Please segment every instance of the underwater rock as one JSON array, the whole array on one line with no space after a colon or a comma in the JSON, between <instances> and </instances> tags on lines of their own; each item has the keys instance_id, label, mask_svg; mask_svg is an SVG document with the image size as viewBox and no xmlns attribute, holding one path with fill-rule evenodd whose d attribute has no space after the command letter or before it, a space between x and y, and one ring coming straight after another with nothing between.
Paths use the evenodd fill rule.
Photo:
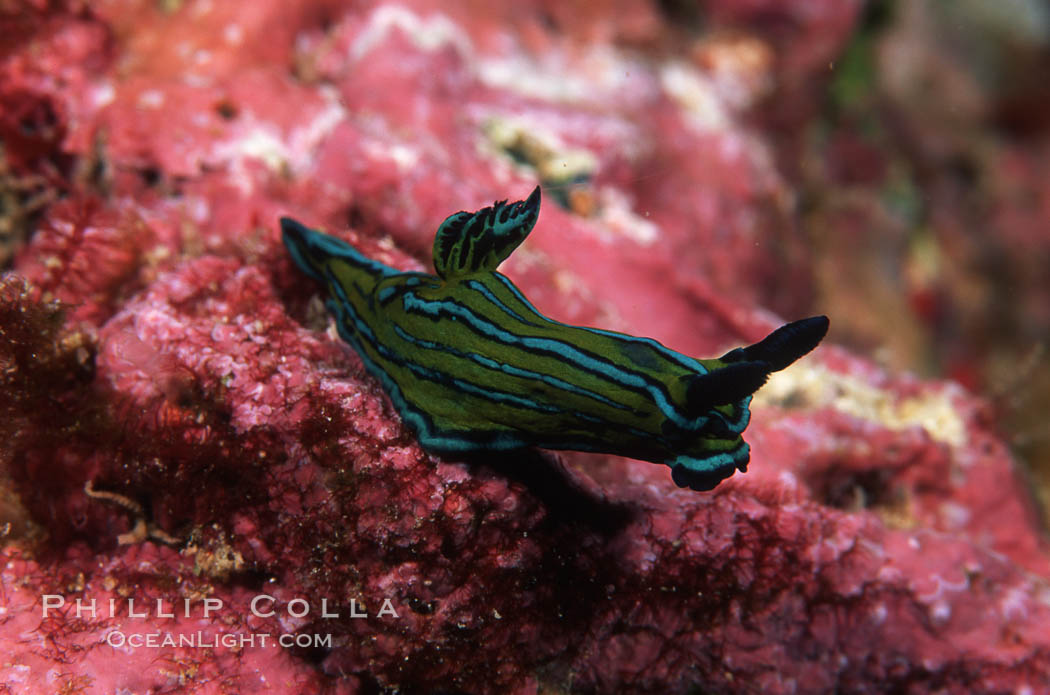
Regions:
<instances>
[{"instance_id":1,"label":"underwater rock","mask_svg":"<svg viewBox=\"0 0 1050 695\"><path fill-rule=\"evenodd\" d=\"M460 461L435 459L421 450L354 353L341 342L280 244L277 218L288 213L337 234L371 257L403 270L423 270L437 225L448 213L526 194L539 178L550 200L532 237L503 268L539 307L560 319L646 335L700 358L758 340L779 323L759 305L797 317L810 301L808 251L795 232L789 194L761 138L741 125L731 85L645 45L670 30L669 19L642 3L610 3L646 20L635 31L603 11L593 24L519 4L523 18L430 3L158 3L124 2L51 6L0 61L4 82L54 107L55 137L38 137L18 165L52 172L68 199L47 207L0 289L0 388L4 541L0 681L18 692L146 690L302 692L725 692L1038 691L1050 676L1050 563L1029 496L984 404L958 386L889 374L866 360L829 346L770 380L753 404L751 467L710 494L679 490L664 467L619 458L531 451ZM738 29L786 16L832 54L850 27L840 3L750 3L757 15L712 12ZM289 646L240 642L259 634L308 636ZM160 634L156 645L114 644L118 634ZM825 65L804 56L791 63L809 80ZM76 600L97 602L97 614L76 616ZM577 20L568 38L554 27ZM559 156L573 175L557 178ZM223 602L206 618L207 598Z\"/></svg>"}]
</instances>

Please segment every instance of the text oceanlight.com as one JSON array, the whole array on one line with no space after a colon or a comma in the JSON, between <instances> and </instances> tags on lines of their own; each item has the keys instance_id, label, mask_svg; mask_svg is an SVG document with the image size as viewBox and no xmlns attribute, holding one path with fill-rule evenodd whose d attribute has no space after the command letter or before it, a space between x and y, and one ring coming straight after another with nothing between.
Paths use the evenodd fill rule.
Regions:
<instances>
[{"instance_id":1,"label":"text oceanlight.com","mask_svg":"<svg viewBox=\"0 0 1050 695\"><path fill-rule=\"evenodd\" d=\"M100 600L79 598L68 602L64 596L57 594L41 595L42 618L47 618L53 613L84 619L121 619L122 625L106 632L104 641L114 648L209 648L224 647L230 649L269 647L332 648L331 634L298 633L274 634L261 632L241 633L225 633L206 630L169 632L163 631L133 632L125 629L127 620L194 618L210 619L221 614L225 606L221 599L215 598L143 601L136 602L134 598ZM251 615L260 618L277 618L283 626L285 618L301 620L313 618L328 619L400 618L390 598L383 599L377 612L371 613L355 598L338 607L323 598L317 606L302 598L295 598L283 603L266 593L253 596L246 606Z\"/></svg>"},{"instance_id":2,"label":"text oceanlight.com","mask_svg":"<svg viewBox=\"0 0 1050 695\"><path fill-rule=\"evenodd\" d=\"M110 647L153 648L210 648L223 647L234 650L257 647L262 648L277 646L288 648L294 647L307 648L331 648L333 644L331 634L312 634L302 633L273 635L269 633L258 633L236 634L232 633L214 634L203 632L174 634L169 632L127 633L120 630L111 630L106 634L105 641Z\"/></svg>"}]
</instances>

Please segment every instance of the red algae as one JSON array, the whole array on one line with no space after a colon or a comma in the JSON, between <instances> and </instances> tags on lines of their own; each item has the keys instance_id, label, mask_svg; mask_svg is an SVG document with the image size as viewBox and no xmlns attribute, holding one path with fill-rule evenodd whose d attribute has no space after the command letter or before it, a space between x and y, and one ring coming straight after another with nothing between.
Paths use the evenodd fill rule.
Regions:
<instances>
[{"instance_id":1,"label":"red algae","mask_svg":"<svg viewBox=\"0 0 1050 695\"><path fill-rule=\"evenodd\" d=\"M612 457L527 451L464 461L440 460L422 451L357 356L337 336L280 243L276 219L288 213L350 241L369 256L404 270L427 270L433 234L445 214L523 195L539 180L548 199L538 227L504 269L539 307L560 319L653 336L675 349L705 357L758 339L779 322L768 309L800 316L823 286L822 262L799 234L791 154L857 18L856 3L603 3L482 8L468 3L161 3L108 0L22 13L18 41L5 38L0 59L0 139L17 176L37 176L53 197L19 222L30 234L0 283L0 523L4 526L0 600L0 683L13 692L464 692L468 693L1037 692L1050 680L1050 558L1032 499L986 403L956 384L901 375L838 347L827 347L771 380L755 399L750 470L706 494L677 489L663 467ZM864 165L847 146L839 170L853 182L874 181L890 169ZM756 118L771 97L783 108Z\"/></svg>"}]
</instances>

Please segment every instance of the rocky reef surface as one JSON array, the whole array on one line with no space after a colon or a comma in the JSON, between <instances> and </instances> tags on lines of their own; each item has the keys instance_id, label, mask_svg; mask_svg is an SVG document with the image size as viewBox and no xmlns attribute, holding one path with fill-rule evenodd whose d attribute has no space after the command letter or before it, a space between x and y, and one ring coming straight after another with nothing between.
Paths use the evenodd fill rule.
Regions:
<instances>
[{"instance_id":1,"label":"rocky reef surface","mask_svg":"<svg viewBox=\"0 0 1050 695\"><path fill-rule=\"evenodd\" d=\"M924 380L837 345L835 330L820 350L770 381L753 405L751 467L707 494L677 489L666 467L606 456L531 451L467 461L440 460L422 451L353 351L341 341L281 245L276 220L284 213L337 234L399 269L427 270L434 230L447 213L525 196L539 181L546 201L534 233L502 268L539 307L557 319L650 336L682 352L707 357L758 339L781 321L835 305L849 340L871 325L891 330L894 305L875 285L861 311L865 275L835 275L828 258L852 258L840 239L808 239L798 212L814 174L792 168L809 146L797 135L818 117L818 99L861 22L859 3L826 1L665 3L618 0L597 3L161 2L28 3L0 15L0 231L7 268L0 282L0 531L0 683L11 692L649 693L812 692L1044 692L1050 682L1050 553L1031 487L1004 441L994 406L953 381ZM882 160L850 131L829 148L829 177L871 184ZM877 227L869 199L855 193L851 203L808 207L823 224L838 218L862 240ZM921 310L933 300L913 287L903 294ZM1043 233L1030 214L1017 228Z\"/></svg>"}]
</instances>

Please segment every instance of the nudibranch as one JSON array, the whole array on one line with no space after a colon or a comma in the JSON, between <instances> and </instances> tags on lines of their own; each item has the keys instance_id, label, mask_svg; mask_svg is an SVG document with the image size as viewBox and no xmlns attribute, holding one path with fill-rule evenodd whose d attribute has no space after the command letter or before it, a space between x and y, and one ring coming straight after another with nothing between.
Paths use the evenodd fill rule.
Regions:
<instances>
[{"instance_id":1,"label":"nudibranch","mask_svg":"<svg viewBox=\"0 0 1050 695\"><path fill-rule=\"evenodd\" d=\"M424 449L444 456L533 447L608 453L669 465L676 485L708 491L737 470L746 471L750 448L741 435L749 421L751 395L764 384L770 373L783 369L814 348L826 334L829 319L821 315L787 324L752 346L737 348L716 359L695 359L667 348L655 340L558 322L541 314L497 267L529 234L538 218L541 191L538 186L524 202L500 201L478 211L453 213L438 228L433 249L434 274L399 271L365 256L349 244L284 217L280 221L284 243L299 268L326 286L328 309L335 318L339 335L357 351L368 371L380 381L399 414L417 436Z\"/></svg>"}]
</instances>

